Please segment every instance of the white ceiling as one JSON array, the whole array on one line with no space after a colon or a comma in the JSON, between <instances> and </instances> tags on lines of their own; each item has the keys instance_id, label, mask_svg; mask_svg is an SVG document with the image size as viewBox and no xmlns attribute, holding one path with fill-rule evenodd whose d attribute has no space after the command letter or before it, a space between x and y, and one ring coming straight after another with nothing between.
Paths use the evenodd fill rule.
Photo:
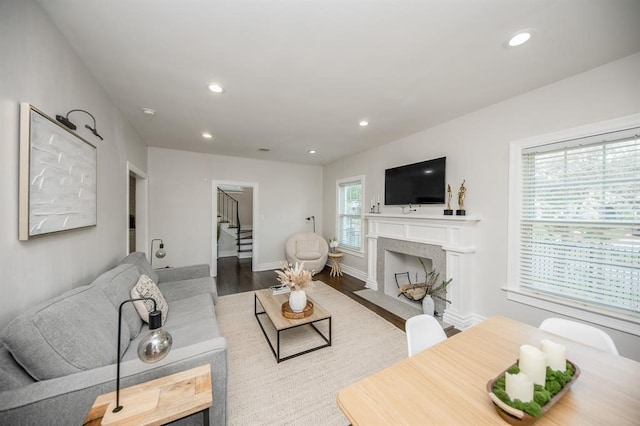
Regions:
<instances>
[{"instance_id":1,"label":"white ceiling","mask_svg":"<svg viewBox=\"0 0 640 426\"><path fill-rule=\"evenodd\" d=\"M486 106L640 51L640 0L189 0L38 0L102 86L148 145L190 151L323 165L347 155L376 147ZM508 36L524 28L536 29L535 37L522 47L509 49L502 47ZM214 80L225 87L226 93L217 96L206 89ZM155 108L156 116L144 116L141 107ZM213 141L200 137L204 130L216 135ZM357 125L362 118L371 122L365 129ZM317 155L307 154L308 149L318 149ZM271 152L259 152L260 147L270 148Z\"/></svg>"}]
</instances>

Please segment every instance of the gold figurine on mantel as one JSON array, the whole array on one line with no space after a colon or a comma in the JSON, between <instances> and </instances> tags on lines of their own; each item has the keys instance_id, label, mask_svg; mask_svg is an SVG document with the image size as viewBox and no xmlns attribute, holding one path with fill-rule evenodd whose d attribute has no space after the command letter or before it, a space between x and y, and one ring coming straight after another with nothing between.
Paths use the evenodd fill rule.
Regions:
<instances>
[{"instance_id":1,"label":"gold figurine on mantel","mask_svg":"<svg viewBox=\"0 0 640 426\"><path fill-rule=\"evenodd\" d=\"M458 192L458 202L459 208L460 209L456 210L456 215L464 215L467 213L466 212L464 208L464 200L466 193L467 188L466 190L465 184L466 180L463 180Z\"/></svg>"},{"instance_id":2,"label":"gold figurine on mantel","mask_svg":"<svg viewBox=\"0 0 640 426\"><path fill-rule=\"evenodd\" d=\"M450 184L447 184L447 195L448 193L447 207L444 211L444 215L453 215L453 211L451 208L452 191L451 186Z\"/></svg>"}]
</instances>

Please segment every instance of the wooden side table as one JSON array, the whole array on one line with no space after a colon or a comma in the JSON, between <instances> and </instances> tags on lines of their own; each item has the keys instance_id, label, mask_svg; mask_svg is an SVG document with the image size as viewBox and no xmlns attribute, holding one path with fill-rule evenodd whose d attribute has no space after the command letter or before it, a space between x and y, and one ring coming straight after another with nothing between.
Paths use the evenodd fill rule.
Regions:
<instances>
[{"instance_id":1,"label":"wooden side table","mask_svg":"<svg viewBox=\"0 0 640 426\"><path fill-rule=\"evenodd\" d=\"M119 413L112 413L116 403L116 391L98 396L86 417L84 425L162 425L198 412L203 412L203 424L209 426L209 410L213 403L211 373L210 364L199 367L133 386L120 389L120 404L124 407Z\"/></svg>"},{"instance_id":2,"label":"wooden side table","mask_svg":"<svg viewBox=\"0 0 640 426\"><path fill-rule=\"evenodd\" d=\"M332 277L343 276L343 274L340 267L340 263L343 256L343 252L329 252L328 255L331 260L332 264L331 265L332 269L330 273L331 278Z\"/></svg>"}]
</instances>

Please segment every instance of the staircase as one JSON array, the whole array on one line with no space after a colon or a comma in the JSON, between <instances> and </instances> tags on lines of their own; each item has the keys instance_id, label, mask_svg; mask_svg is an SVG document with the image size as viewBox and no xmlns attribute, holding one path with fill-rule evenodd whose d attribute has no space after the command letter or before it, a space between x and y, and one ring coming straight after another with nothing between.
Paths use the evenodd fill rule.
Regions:
<instances>
[{"instance_id":1,"label":"staircase","mask_svg":"<svg viewBox=\"0 0 640 426\"><path fill-rule=\"evenodd\" d=\"M240 258L248 258L252 257L252 229L243 228L240 223L238 207L238 201L222 189L218 188L218 208L217 219L219 232L225 232L233 236L235 240L236 250L236 255Z\"/></svg>"},{"instance_id":2,"label":"staircase","mask_svg":"<svg viewBox=\"0 0 640 426\"><path fill-rule=\"evenodd\" d=\"M238 228L237 252L241 258L246 257L251 257L252 253L252 241L253 243L252 234L252 229L242 229ZM249 256L243 255L247 253L251 254Z\"/></svg>"}]
</instances>

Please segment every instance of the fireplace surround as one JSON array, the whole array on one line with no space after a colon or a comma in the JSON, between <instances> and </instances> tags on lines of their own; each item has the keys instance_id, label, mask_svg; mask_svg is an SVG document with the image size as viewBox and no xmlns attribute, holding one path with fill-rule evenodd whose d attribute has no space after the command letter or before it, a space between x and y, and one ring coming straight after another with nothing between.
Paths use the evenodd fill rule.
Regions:
<instances>
[{"instance_id":1,"label":"fireplace surround","mask_svg":"<svg viewBox=\"0 0 640 426\"><path fill-rule=\"evenodd\" d=\"M442 279L454 279L447 289L447 299L452 302L446 306L442 320L462 330L475 324L473 317L471 304L474 286L473 266L475 251L474 241L475 227L480 219L474 216L446 216L407 214L367 214L368 274L366 284L367 288L385 292L385 281L389 280L389 271L385 271L385 258L388 252L402 253L431 260L435 269L440 273ZM396 285L387 281L387 285Z\"/></svg>"}]
</instances>

